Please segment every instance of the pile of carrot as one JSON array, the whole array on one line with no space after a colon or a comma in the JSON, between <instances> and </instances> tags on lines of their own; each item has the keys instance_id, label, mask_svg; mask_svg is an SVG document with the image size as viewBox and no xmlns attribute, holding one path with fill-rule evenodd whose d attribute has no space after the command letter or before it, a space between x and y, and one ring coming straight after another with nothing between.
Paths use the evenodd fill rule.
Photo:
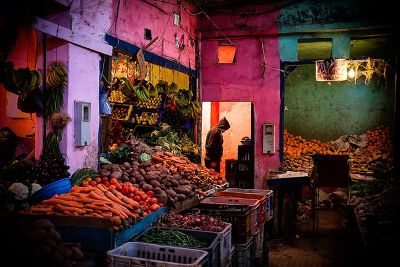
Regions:
<instances>
[{"instance_id":1,"label":"pile of carrot","mask_svg":"<svg viewBox=\"0 0 400 267\"><path fill-rule=\"evenodd\" d=\"M40 214L46 214L48 215L57 214L95 217L108 219L112 222L114 230L118 231L128 227L136 222L142 212L141 207L138 202L127 197L114 189L107 189L99 183L96 187L90 186L80 187L75 185L71 190L71 192L54 196L50 199L42 201L41 204L33 205L27 213Z\"/></svg>"}]
</instances>

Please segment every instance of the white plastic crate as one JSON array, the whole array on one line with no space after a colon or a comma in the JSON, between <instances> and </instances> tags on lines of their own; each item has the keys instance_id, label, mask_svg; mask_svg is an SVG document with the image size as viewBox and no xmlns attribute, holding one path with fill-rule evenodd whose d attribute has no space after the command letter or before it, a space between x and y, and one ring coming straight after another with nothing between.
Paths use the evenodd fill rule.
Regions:
<instances>
[{"instance_id":1,"label":"white plastic crate","mask_svg":"<svg viewBox=\"0 0 400 267\"><path fill-rule=\"evenodd\" d=\"M128 242L107 252L108 267L127 267L150 266L175 267L179 266L186 267L201 266L207 262L207 252L202 250L174 247L138 242Z\"/></svg>"}]
</instances>

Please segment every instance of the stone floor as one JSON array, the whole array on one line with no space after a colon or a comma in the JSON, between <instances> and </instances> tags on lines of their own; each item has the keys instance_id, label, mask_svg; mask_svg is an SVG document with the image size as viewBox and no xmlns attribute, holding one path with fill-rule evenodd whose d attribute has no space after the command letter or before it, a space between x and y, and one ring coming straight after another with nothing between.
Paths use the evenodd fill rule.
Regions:
<instances>
[{"instance_id":1,"label":"stone floor","mask_svg":"<svg viewBox=\"0 0 400 267\"><path fill-rule=\"evenodd\" d=\"M319 236L316 249L313 248L314 241L312 233L312 221L308 220L296 224L295 229L295 236L291 239L281 239L272 236L270 240L269 255L268 266L265 262L264 266L273 267L352 267L360 266L365 267L376 267L399 266L398 258L400 243L390 243L384 244L374 247L364 247L356 240L354 228L351 228L346 215L343 211L331 210L320 210L319 231Z\"/></svg>"},{"instance_id":2,"label":"stone floor","mask_svg":"<svg viewBox=\"0 0 400 267\"><path fill-rule=\"evenodd\" d=\"M295 236L290 240L274 237L270 240L269 261L269 267L314 267L347 266L346 232L343 224L345 217L341 212L329 210L330 211L320 211L319 230L318 240L313 238L312 229L312 220L306 220L301 223L296 224Z\"/></svg>"}]
</instances>

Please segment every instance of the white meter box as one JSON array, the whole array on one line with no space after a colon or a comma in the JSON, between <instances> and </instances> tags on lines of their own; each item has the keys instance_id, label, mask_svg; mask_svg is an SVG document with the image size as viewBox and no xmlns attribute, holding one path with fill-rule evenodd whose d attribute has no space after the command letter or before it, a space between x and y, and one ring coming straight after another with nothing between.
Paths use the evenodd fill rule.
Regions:
<instances>
[{"instance_id":1,"label":"white meter box","mask_svg":"<svg viewBox=\"0 0 400 267\"><path fill-rule=\"evenodd\" d=\"M86 146L90 145L90 131L91 109L91 103L87 102L75 101L74 106L74 115L75 137L75 146L79 147L82 146Z\"/></svg>"},{"instance_id":2,"label":"white meter box","mask_svg":"<svg viewBox=\"0 0 400 267\"><path fill-rule=\"evenodd\" d=\"M274 154L275 152L275 141L274 143L275 136L274 123L266 123L262 125L263 135L263 153L266 154Z\"/></svg>"}]
</instances>

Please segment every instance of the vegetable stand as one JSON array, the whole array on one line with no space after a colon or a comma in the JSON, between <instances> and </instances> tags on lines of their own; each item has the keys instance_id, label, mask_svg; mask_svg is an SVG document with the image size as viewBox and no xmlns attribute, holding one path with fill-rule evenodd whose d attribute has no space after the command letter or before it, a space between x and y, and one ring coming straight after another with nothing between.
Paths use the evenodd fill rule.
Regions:
<instances>
[{"instance_id":1,"label":"vegetable stand","mask_svg":"<svg viewBox=\"0 0 400 267\"><path fill-rule=\"evenodd\" d=\"M161 208L156 211L151 213L131 226L131 227L118 232L113 231L111 222L105 219L79 216L61 216L39 215L23 215L30 221L45 218L53 222L65 242L74 243L81 243L83 250L91 252L104 252L113 249L129 240L134 236L142 232L159 218L163 214L167 212L167 208Z\"/></svg>"}]
</instances>

